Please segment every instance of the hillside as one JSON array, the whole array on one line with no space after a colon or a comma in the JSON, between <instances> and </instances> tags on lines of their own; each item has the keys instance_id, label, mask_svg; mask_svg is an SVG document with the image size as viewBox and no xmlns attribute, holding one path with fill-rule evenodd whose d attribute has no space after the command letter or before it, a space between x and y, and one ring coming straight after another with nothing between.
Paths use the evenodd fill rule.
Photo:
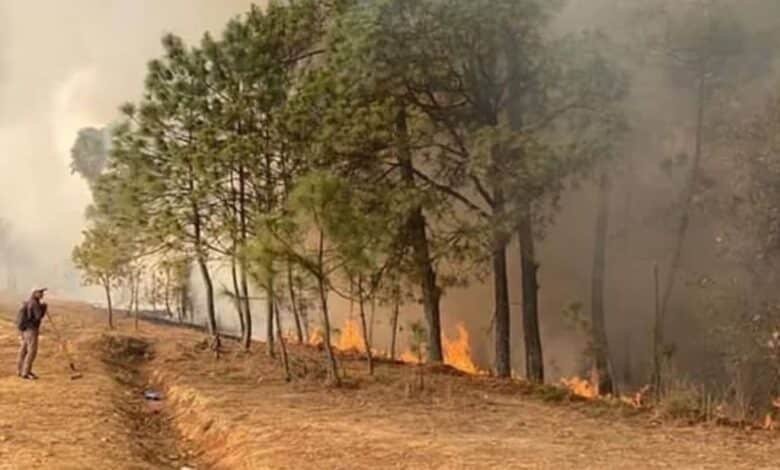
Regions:
<instances>
[{"instance_id":1,"label":"hillside","mask_svg":"<svg viewBox=\"0 0 780 470\"><path fill-rule=\"evenodd\" d=\"M17 342L10 322L0 323L0 357L4 365L0 383L0 468L96 468L153 469L213 468L218 469L361 469L365 468L410 469L508 468L525 469L596 469L613 468L740 469L776 468L773 452L777 444L774 433L713 427L658 424L642 414L628 415L617 408L566 400L554 401L520 384L508 384L481 377L466 376L449 369L423 371L424 388L419 390L419 370L415 366L381 363L374 378L366 378L362 361L356 356L342 356L348 383L338 390L323 387L320 377L324 374L316 348L296 348L291 352L296 379L286 384L277 363L267 358L259 345L248 355L229 342L221 359L217 361L198 332L144 323L136 334L130 322L121 322L118 331L107 334L93 311L77 304L57 303L53 310L82 378L71 380L65 357L49 324L42 334L37 383L19 380L13 373ZM141 398L143 390L154 387L164 390L165 399L151 406Z\"/></svg>"}]
</instances>

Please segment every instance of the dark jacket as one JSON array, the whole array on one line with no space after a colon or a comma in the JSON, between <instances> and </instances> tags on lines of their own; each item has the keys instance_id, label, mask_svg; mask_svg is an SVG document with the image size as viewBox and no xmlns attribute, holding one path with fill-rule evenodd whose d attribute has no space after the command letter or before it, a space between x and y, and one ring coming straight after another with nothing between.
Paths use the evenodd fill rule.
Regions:
<instances>
[{"instance_id":1,"label":"dark jacket","mask_svg":"<svg viewBox=\"0 0 780 470\"><path fill-rule=\"evenodd\" d=\"M20 331L24 331L30 329L39 329L41 323L47 311L47 304L41 302L35 298L31 298L22 305L19 312L17 320L17 326Z\"/></svg>"}]
</instances>

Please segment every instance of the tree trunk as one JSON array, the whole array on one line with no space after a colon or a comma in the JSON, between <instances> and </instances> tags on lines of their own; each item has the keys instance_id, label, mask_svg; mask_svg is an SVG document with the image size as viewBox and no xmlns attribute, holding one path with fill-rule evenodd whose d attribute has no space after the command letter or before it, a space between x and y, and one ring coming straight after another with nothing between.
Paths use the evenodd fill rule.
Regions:
<instances>
[{"instance_id":1,"label":"tree trunk","mask_svg":"<svg viewBox=\"0 0 780 470\"><path fill-rule=\"evenodd\" d=\"M655 312L654 325L653 348L653 370L652 383L656 396L660 396L662 385L663 343L664 345L664 313L660 299L659 282L659 268L657 262L654 266L654 296Z\"/></svg>"},{"instance_id":2,"label":"tree trunk","mask_svg":"<svg viewBox=\"0 0 780 470\"><path fill-rule=\"evenodd\" d=\"M605 287L606 256L609 215L609 202L610 186L608 176L605 169L600 177L599 186L599 199L596 226L592 281L591 303L592 317L592 334L594 367L597 379L596 387L599 394L604 395L613 394L614 390L610 364L610 358L606 328L604 299Z\"/></svg>"},{"instance_id":3,"label":"tree trunk","mask_svg":"<svg viewBox=\"0 0 780 470\"><path fill-rule=\"evenodd\" d=\"M443 354L441 338L440 301L441 293L437 283L437 276L430 253L429 241L426 231L426 221L421 205L411 209L407 223L408 241L412 248L414 262L422 293L424 313L428 328L428 361L432 363L443 363ZM410 189L416 188L411 151L409 147L406 111L402 109L397 115L396 130L399 141L399 150L398 159L404 184Z\"/></svg>"},{"instance_id":4,"label":"tree trunk","mask_svg":"<svg viewBox=\"0 0 780 470\"><path fill-rule=\"evenodd\" d=\"M324 343L328 364L329 377L333 384L340 385L340 380L335 355L331 341L331 328L328 307L326 289L325 291L324 281L320 279L318 283L322 313L323 317Z\"/></svg>"},{"instance_id":5,"label":"tree trunk","mask_svg":"<svg viewBox=\"0 0 780 470\"><path fill-rule=\"evenodd\" d=\"M128 278L129 283L128 288L129 286L129 303L126 312L126 318L130 318L132 314L133 303L134 299L133 292L133 276L131 273Z\"/></svg>"},{"instance_id":6,"label":"tree trunk","mask_svg":"<svg viewBox=\"0 0 780 470\"><path fill-rule=\"evenodd\" d=\"M179 324L183 323L183 308L182 298L179 291L177 289L175 293L176 310L177 320Z\"/></svg>"},{"instance_id":7,"label":"tree trunk","mask_svg":"<svg viewBox=\"0 0 780 470\"><path fill-rule=\"evenodd\" d=\"M410 228L415 259L418 269L422 270L422 279L421 284L423 296L424 313L428 327L428 361L432 363L443 363L443 351L441 339L440 300L441 295L437 282L437 276L432 264L425 227L425 219L420 208L414 210L410 222Z\"/></svg>"},{"instance_id":8,"label":"tree trunk","mask_svg":"<svg viewBox=\"0 0 780 470\"><path fill-rule=\"evenodd\" d=\"M544 373L542 349L539 327L538 310L538 282L537 277L538 265L535 255L532 214L529 200L524 216L519 226L518 235L521 251L523 318L525 349L526 376L529 381L537 383L544 383ZM522 80L509 80L508 87L508 120L513 131L523 133L526 111L529 107L528 93ZM506 35L502 51L505 58L509 75L513 77L522 77L527 71L527 64L521 61L516 49L517 43L514 37ZM511 155L511 158L521 159L525 157L520 149L517 155ZM498 166L498 172L503 170Z\"/></svg>"},{"instance_id":9,"label":"tree trunk","mask_svg":"<svg viewBox=\"0 0 780 470\"><path fill-rule=\"evenodd\" d=\"M244 317L243 321L245 329L242 335L244 348L248 351L251 347L253 331L253 323L252 319L247 276L247 265L244 253L240 253L240 278L242 310ZM239 166L239 207L240 241L242 250L246 247L248 232L248 227L246 203L246 173L243 164Z\"/></svg>"},{"instance_id":10,"label":"tree trunk","mask_svg":"<svg viewBox=\"0 0 780 470\"><path fill-rule=\"evenodd\" d=\"M135 274L131 273L128 278L129 284L130 295L129 304L127 311L127 318L130 318L132 314L135 300Z\"/></svg>"},{"instance_id":11,"label":"tree trunk","mask_svg":"<svg viewBox=\"0 0 780 470\"><path fill-rule=\"evenodd\" d=\"M341 385L336 359L331 340L331 327L328 306L325 279L323 258L324 254L324 235L321 230L319 234L318 265L317 281L323 319L324 339L324 346L326 351L330 381L337 386Z\"/></svg>"},{"instance_id":12,"label":"tree trunk","mask_svg":"<svg viewBox=\"0 0 780 470\"><path fill-rule=\"evenodd\" d=\"M243 260L241 263L241 272L240 277L242 301L243 301L244 325L243 345L245 350L250 350L252 341L253 331L253 324L251 312L251 308L249 294L248 281L246 271L246 264Z\"/></svg>"},{"instance_id":13,"label":"tree trunk","mask_svg":"<svg viewBox=\"0 0 780 470\"><path fill-rule=\"evenodd\" d=\"M267 353L269 357L275 357L274 332L274 316L275 308L274 291L270 280L267 289L267 298L266 307L267 311L266 322L266 339Z\"/></svg>"},{"instance_id":14,"label":"tree trunk","mask_svg":"<svg viewBox=\"0 0 780 470\"><path fill-rule=\"evenodd\" d=\"M354 299L355 283L353 278L350 275L348 280L349 286L348 291L349 309L348 320L351 321L354 319Z\"/></svg>"},{"instance_id":15,"label":"tree trunk","mask_svg":"<svg viewBox=\"0 0 780 470\"><path fill-rule=\"evenodd\" d=\"M173 315L171 307L170 298L170 279L169 272L166 272L164 291L164 302L167 316L171 319Z\"/></svg>"},{"instance_id":16,"label":"tree trunk","mask_svg":"<svg viewBox=\"0 0 780 470\"><path fill-rule=\"evenodd\" d=\"M368 325L368 338L370 344L374 344L374 336L376 316L376 299L372 297L371 302L370 315Z\"/></svg>"},{"instance_id":17,"label":"tree trunk","mask_svg":"<svg viewBox=\"0 0 780 470\"><path fill-rule=\"evenodd\" d=\"M213 282L205 260L202 256L198 256L198 263L204 283L206 292L207 325L209 334L216 339L218 339L219 335L216 319L216 313L214 299Z\"/></svg>"},{"instance_id":18,"label":"tree trunk","mask_svg":"<svg viewBox=\"0 0 780 470\"><path fill-rule=\"evenodd\" d=\"M279 343L285 375L285 381L290 382L292 378L291 375L290 367L288 355L281 325L278 303L276 303L274 309L274 315L276 323L277 337Z\"/></svg>"},{"instance_id":19,"label":"tree trunk","mask_svg":"<svg viewBox=\"0 0 780 470\"><path fill-rule=\"evenodd\" d=\"M505 233L500 224L504 223L506 208L505 196L502 188L497 183L493 189L493 214L495 227L492 234L493 251L492 255L494 288L495 326L495 370L498 377L506 378L511 377L512 371L511 348L511 310L509 298L509 286L506 254L509 237Z\"/></svg>"},{"instance_id":20,"label":"tree trunk","mask_svg":"<svg viewBox=\"0 0 780 470\"><path fill-rule=\"evenodd\" d=\"M300 301L298 305L299 309L299 313L301 320L303 331L304 339L307 343L310 339L309 328L309 317L308 310L309 306L306 300Z\"/></svg>"},{"instance_id":21,"label":"tree trunk","mask_svg":"<svg viewBox=\"0 0 780 470\"><path fill-rule=\"evenodd\" d=\"M287 270L288 286L290 302L294 320L298 342L302 344L304 341L303 331L301 323L301 320L297 303L297 298L295 290L293 271L291 263L287 262Z\"/></svg>"},{"instance_id":22,"label":"tree trunk","mask_svg":"<svg viewBox=\"0 0 780 470\"><path fill-rule=\"evenodd\" d=\"M184 279L182 279L181 290L182 317L186 320L189 315L190 306L190 302L189 298L190 294L190 286L191 266L188 261L186 271L186 275Z\"/></svg>"},{"instance_id":23,"label":"tree trunk","mask_svg":"<svg viewBox=\"0 0 780 470\"><path fill-rule=\"evenodd\" d=\"M231 277L234 297L233 298L235 308L238 316L240 329L240 335L243 340L246 331L244 314L243 309L243 304L241 300L241 292L239 287L236 261L234 253L231 257Z\"/></svg>"},{"instance_id":24,"label":"tree trunk","mask_svg":"<svg viewBox=\"0 0 780 470\"><path fill-rule=\"evenodd\" d=\"M397 340L398 324L400 309L400 302L397 296L394 300L394 302L391 323L392 332L391 330L390 354L390 359L395 361L396 357L396 346Z\"/></svg>"},{"instance_id":25,"label":"tree trunk","mask_svg":"<svg viewBox=\"0 0 780 470\"><path fill-rule=\"evenodd\" d=\"M213 349L215 353L215 358L219 358L221 346L220 336L216 319L216 313L213 282L207 264L207 258L203 240L203 230L200 209L197 200L190 198L191 215L194 232L194 238L193 243L196 257L204 283L206 291L207 326L209 333L213 338ZM191 195L194 195L195 189L194 171L191 162L189 164L189 175L188 186Z\"/></svg>"},{"instance_id":26,"label":"tree trunk","mask_svg":"<svg viewBox=\"0 0 780 470\"><path fill-rule=\"evenodd\" d=\"M192 211L194 231L194 244L197 262L201 272L206 292L207 327L210 335L214 338L213 348L218 359L221 345L219 333L216 318L216 313L213 283L207 264L207 260L202 241L202 228L198 205L192 200ZM190 184L192 190L192 181Z\"/></svg>"},{"instance_id":27,"label":"tree trunk","mask_svg":"<svg viewBox=\"0 0 780 470\"><path fill-rule=\"evenodd\" d=\"M696 127L695 149L688 180L683 192L682 212L676 235L676 239L668 276L660 306L661 316L665 318L671 296L681 264L683 246L690 223L691 213L693 200L696 193L696 186L698 182L702 155L704 115L706 85L705 78L700 78L698 86ZM661 325L662 329L666 325Z\"/></svg>"},{"instance_id":28,"label":"tree trunk","mask_svg":"<svg viewBox=\"0 0 780 470\"><path fill-rule=\"evenodd\" d=\"M374 375L374 366L373 357L371 349L371 342L370 340L365 309L365 297L362 277L359 277L358 284L359 307L359 311L361 323L363 340L368 367L369 375Z\"/></svg>"},{"instance_id":29,"label":"tree trunk","mask_svg":"<svg viewBox=\"0 0 780 470\"><path fill-rule=\"evenodd\" d=\"M245 333L243 338L245 350L249 350L251 346L253 331L253 325L247 275L247 264L243 252L240 258L240 283L241 289L245 329ZM246 247L248 234L246 202L246 174L242 165L239 172L239 207L240 225L241 247Z\"/></svg>"},{"instance_id":30,"label":"tree trunk","mask_svg":"<svg viewBox=\"0 0 780 470\"><path fill-rule=\"evenodd\" d=\"M521 222L518 235L521 254L522 282L523 314L523 321L525 345L526 375L528 380L534 383L544 383L544 365L539 322L538 301L538 270L539 266L536 259L532 217L531 210L527 208L525 218Z\"/></svg>"},{"instance_id":31,"label":"tree trunk","mask_svg":"<svg viewBox=\"0 0 780 470\"><path fill-rule=\"evenodd\" d=\"M181 308L182 318L182 322L186 320L188 317L187 289L183 286L181 294L180 292L181 300L180 298Z\"/></svg>"},{"instance_id":32,"label":"tree trunk","mask_svg":"<svg viewBox=\"0 0 780 470\"><path fill-rule=\"evenodd\" d=\"M506 256L506 243L497 240L492 254L493 268L495 315L495 367L497 376L505 378L511 377L511 365L510 310L508 286L508 276Z\"/></svg>"},{"instance_id":33,"label":"tree trunk","mask_svg":"<svg viewBox=\"0 0 780 470\"><path fill-rule=\"evenodd\" d=\"M113 318L113 307L112 302L110 282L104 282L104 287L107 303L108 317L108 321L109 329L114 329Z\"/></svg>"},{"instance_id":34,"label":"tree trunk","mask_svg":"<svg viewBox=\"0 0 780 470\"><path fill-rule=\"evenodd\" d=\"M150 295L152 303L152 309L155 314L158 312L157 306L158 295L157 290L157 276L155 272L153 272L151 282L151 293Z\"/></svg>"},{"instance_id":35,"label":"tree trunk","mask_svg":"<svg viewBox=\"0 0 780 470\"><path fill-rule=\"evenodd\" d=\"M140 311L139 302L139 293L140 273L136 273L134 277L134 281L133 296L133 307L134 327L135 331L138 331L139 325L139 309Z\"/></svg>"}]
</instances>

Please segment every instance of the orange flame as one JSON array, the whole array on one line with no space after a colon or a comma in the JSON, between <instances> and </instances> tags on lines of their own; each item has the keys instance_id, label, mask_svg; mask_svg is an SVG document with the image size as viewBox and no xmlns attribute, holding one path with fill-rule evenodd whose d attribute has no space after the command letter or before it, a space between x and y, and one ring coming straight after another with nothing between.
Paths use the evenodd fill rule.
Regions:
<instances>
[{"instance_id":1,"label":"orange flame","mask_svg":"<svg viewBox=\"0 0 780 470\"><path fill-rule=\"evenodd\" d=\"M470 338L468 331L463 323L459 323L456 327L457 335L453 340L443 336L444 361L447 365L466 373L475 375L484 373L474 363L471 355ZM419 364L420 362L418 355L408 349L400 357L400 361L412 364Z\"/></svg>"},{"instance_id":2,"label":"orange flame","mask_svg":"<svg viewBox=\"0 0 780 470\"><path fill-rule=\"evenodd\" d=\"M459 323L456 328L457 330L457 337L451 341L445 336L443 339L444 357L445 363L461 371L471 374L478 374L479 370L474 363L471 356L470 340L468 331L462 323Z\"/></svg>"},{"instance_id":3,"label":"orange flame","mask_svg":"<svg viewBox=\"0 0 780 470\"><path fill-rule=\"evenodd\" d=\"M336 347L343 351L354 350L360 352L365 352L365 348L363 338L358 325L357 321L351 319L346 322L337 342Z\"/></svg>"},{"instance_id":4,"label":"orange flame","mask_svg":"<svg viewBox=\"0 0 780 470\"><path fill-rule=\"evenodd\" d=\"M419 364L420 362L418 356L411 351L406 351L400 356L400 360L403 362L413 364Z\"/></svg>"},{"instance_id":5,"label":"orange flame","mask_svg":"<svg viewBox=\"0 0 780 470\"><path fill-rule=\"evenodd\" d=\"M573 394L588 399L593 399L598 397L598 390L590 381L577 377L573 377L568 379L565 378L561 380L562 384Z\"/></svg>"},{"instance_id":6,"label":"orange flame","mask_svg":"<svg viewBox=\"0 0 780 470\"><path fill-rule=\"evenodd\" d=\"M318 328L312 331L309 336L309 344L313 346L318 346L324 344L324 335L322 331Z\"/></svg>"},{"instance_id":7,"label":"orange flame","mask_svg":"<svg viewBox=\"0 0 780 470\"><path fill-rule=\"evenodd\" d=\"M443 336L444 362L454 368L470 374L478 374L482 373L474 363L471 355L470 336L464 324L460 323L456 326L457 336L452 339ZM341 351L351 351L365 352L365 346L358 322L350 318L345 323L337 341L334 346ZM421 362L417 354L408 349L399 357L402 362L417 364ZM309 344L318 345L324 342L322 331L317 329L310 335Z\"/></svg>"}]
</instances>

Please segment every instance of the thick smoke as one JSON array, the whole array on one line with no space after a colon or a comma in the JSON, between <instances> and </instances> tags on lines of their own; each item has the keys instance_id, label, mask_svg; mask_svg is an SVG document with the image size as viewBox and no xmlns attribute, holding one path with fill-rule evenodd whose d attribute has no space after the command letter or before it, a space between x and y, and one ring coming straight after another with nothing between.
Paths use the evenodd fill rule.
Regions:
<instances>
[{"instance_id":1,"label":"thick smoke","mask_svg":"<svg viewBox=\"0 0 780 470\"><path fill-rule=\"evenodd\" d=\"M609 236L607 251L606 314L614 372L620 382L633 382L648 378L651 357L654 308L653 266L659 264L662 288L668 272L679 219L678 210L689 167L685 165L670 174L663 163L694 152L695 94L674 82L652 56L643 61L631 55L642 48L636 26L645 19L637 15L638 7L656 3L639 0L571 0L552 26L558 34L597 30L607 33L615 45L614 55L631 74L632 90L625 107L632 128L613 174ZM596 187L588 180L568 190L561 202L561 210L540 245L541 325L548 379L584 372L587 363L585 334L567 322L563 313L573 303L583 304L582 314L589 315L591 274L595 239ZM696 283L709 276L728 278L739 273L718 255L717 239L722 228L717 213L695 209L683 248L682 269L674 288L667 320L667 339L676 349L675 359L685 373L704 374L700 366L703 356L712 357L704 348L709 326L701 323L701 292ZM482 367L491 364L493 346L491 334L492 294L489 283L463 291L448 292L441 307L447 331L452 332L454 322L465 321L472 332L472 346ZM751 35L778 38L780 3L770 0L735 0L722 3L736 7L735 14ZM760 112L767 97L777 93L777 76L771 73L764 77L752 77L739 96L741 107L728 117L735 126L746 116ZM523 371L519 255L515 245L509 253L514 369ZM704 151L708 171L712 171L712 161L728 150L714 136L708 135ZM668 1L673 16L688 5L704 5L708 0ZM724 187L730 174L717 175L716 186Z\"/></svg>"}]
</instances>

